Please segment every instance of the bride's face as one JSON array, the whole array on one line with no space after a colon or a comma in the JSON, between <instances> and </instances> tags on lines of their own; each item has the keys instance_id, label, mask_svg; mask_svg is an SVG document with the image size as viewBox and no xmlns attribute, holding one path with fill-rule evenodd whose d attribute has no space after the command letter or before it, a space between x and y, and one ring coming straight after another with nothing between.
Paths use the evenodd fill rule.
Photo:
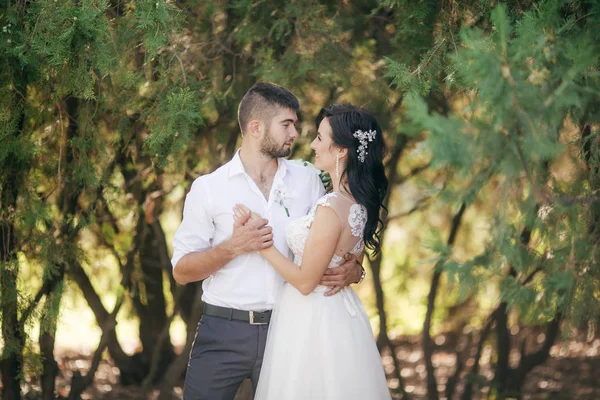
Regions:
<instances>
[{"instance_id":1,"label":"bride's face","mask_svg":"<svg viewBox=\"0 0 600 400\"><path fill-rule=\"evenodd\" d=\"M315 160L314 164L316 168L332 173L335 169L335 163L336 155L339 151L333 142L332 135L332 129L330 124L328 118L324 118L321 122L316 137L311 144L311 148L315 151Z\"/></svg>"}]
</instances>

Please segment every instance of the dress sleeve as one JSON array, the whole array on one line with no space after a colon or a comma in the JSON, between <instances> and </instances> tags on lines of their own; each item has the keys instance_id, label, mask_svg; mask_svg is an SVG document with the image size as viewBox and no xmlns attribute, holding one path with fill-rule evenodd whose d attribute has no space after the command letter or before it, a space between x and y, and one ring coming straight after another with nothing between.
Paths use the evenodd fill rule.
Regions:
<instances>
[{"instance_id":1,"label":"dress sleeve","mask_svg":"<svg viewBox=\"0 0 600 400\"><path fill-rule=\"evenodd\" d=\"M179 260L188 253L206 250L211 247L212 240L215 232L215 228L210 211L210 195L204 179L200 178L195 181L186 197L184 205L182 222L175 234L173 241L173 255L171 261L173 268L175 268Z\"/></svg>"},{"instance_id":2,"label":"dress sleeve","mask_svg":"<svg viewBox=\"0 0 600 400\"><path fill-rule=\"evenodd\" d=\"M319 199L316 204L315 211L320 207L326 207L331 209L335 212L342 223L343 230L348 225L344 222L348 220L348 201L343 196L338 193L329 193Z\"/></svg>"}]
</instances>

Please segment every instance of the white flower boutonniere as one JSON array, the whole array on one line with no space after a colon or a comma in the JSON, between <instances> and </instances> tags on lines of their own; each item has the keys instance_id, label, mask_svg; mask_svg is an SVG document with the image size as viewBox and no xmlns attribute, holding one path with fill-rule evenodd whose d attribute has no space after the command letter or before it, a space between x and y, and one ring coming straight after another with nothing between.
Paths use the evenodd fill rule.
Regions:
<instances>
[{"instance_id":1,"label":"white flower boutonniere","mask_svg":"<svg viewBox=\"0 0 600 400\"><path fill-rule=\"evenodd\" d=\"M287 216L290 217L290 215L288 207L290 207L290 203L292 199L292 193L284 186L280 186L275 189L274 193L275 197L275 202L284 208Z\"/></svg>"}]
</instances>

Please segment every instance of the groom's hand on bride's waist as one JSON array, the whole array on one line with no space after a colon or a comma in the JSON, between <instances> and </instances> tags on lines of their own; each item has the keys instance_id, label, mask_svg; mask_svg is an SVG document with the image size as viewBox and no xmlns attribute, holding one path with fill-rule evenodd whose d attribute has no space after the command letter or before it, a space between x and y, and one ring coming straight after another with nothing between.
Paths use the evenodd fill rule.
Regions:
<instances>
[{"instance_id":1,"label":"groom's hand on bride's waist","mask_svg":"<svg viewBox=\"0 0 600 400\"><path fill-rule=\"evenodd\" d=\"M268 220L263 218L250 219L249 214L235 221L232 235L228 242L228 246L235 256L241 255L262 250L272 246L273 244L273 237L272 228L268 225Z\"/></svg>"},{"instance_id":2,"label":"groom's hand on bride's waist","mask_svg":"<svg viewBox=\"0 0 600 400\"><path fill-rule=\"evenodd\" d=\"M344 257L346 261L338 267L334 268L328 268L322 278L320 284L321 285L330 287L330 289L325 292L325 296L330 296L336 294L344 287L348 286L353 283L358 283L362 275L362 267L360 263L358 263L357 258L348 254Z\"/></svg>"}]
</instances>

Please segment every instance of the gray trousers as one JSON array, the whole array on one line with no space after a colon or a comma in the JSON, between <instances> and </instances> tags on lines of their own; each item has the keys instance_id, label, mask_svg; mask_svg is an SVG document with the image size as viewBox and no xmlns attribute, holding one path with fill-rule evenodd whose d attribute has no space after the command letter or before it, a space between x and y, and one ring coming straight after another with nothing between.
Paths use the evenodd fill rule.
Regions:
<instances>
[{"instance_id":1,"label":"gray trousers","mask_svg":"<svg viewBox=\"0 0 600 400\"><path fill-rule=\"evenodd\" d=\"M257 385L265 348L267 333L269 325L251 325L247 322L227 319L213 316L203 315L199 323L189 360L185 381L183 400L233 400L238 388L245 378L250 378L255 392Z\"/></svg>"}]
</instances>

